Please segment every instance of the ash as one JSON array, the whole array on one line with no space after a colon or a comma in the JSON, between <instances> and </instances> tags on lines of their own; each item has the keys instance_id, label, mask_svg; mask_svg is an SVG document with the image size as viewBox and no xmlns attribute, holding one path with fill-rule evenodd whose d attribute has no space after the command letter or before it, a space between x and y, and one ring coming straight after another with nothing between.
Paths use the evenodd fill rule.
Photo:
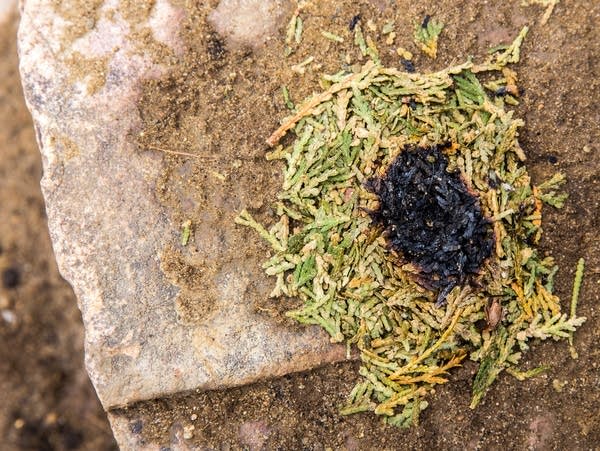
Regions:
<instances>
[{"instance_id":1,"label":"ash","mask_svg":"<svg viewBox=\"0 0 600 451\"><path fill-rule=\"evenodd\" d=\"M384 227L384 233L390 246L402 259L415 265L419 271L417 282L429 289L438 289L437 306L444 304L446 297L455 286L464 283L469 276L476 274L486 258L490 256L493 246L493 234L488 220L482 215L478 198L469 191L458 172L447 172L448 160L442 152L443 146L421 147L407 146L392 163L383 177L369 180L366 187L379 197L380 207L371 213L372 219Z\"/></svg>"}]
</instances>

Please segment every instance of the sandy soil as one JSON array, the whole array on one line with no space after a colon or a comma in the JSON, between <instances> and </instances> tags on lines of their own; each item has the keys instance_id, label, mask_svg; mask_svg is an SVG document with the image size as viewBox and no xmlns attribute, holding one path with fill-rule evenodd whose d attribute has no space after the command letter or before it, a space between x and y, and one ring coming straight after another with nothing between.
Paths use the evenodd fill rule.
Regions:
<instances>
[{"instance_id":1,"label":"sandy soil","mask_svg":"<svg viewBox=\"0 0 600 451\"><path fill-rule=\"evenodd\" d=\"M39 184L41 176L41 161L30 116L25 106L18 74L15 20L3 25L0 34L0 199L0 397L0 449L7 450L107 450L116 448L107 420L83 367L83 326L72 289L61 277L56 267L48 233L43 200Z\"/></svg>"},{"instance_id":2,"label":"sandy soil","mask_svg":"<svg viewBox=\"0 0 600 451\"><path fill-rule=\"evenodd\" d=\"M353 64L358 57L347 31L349 19L360 12L364 24L371 18L379 30L388 19L396 19L396 43L416 53L415 66L425 72L463 61L469 55L482 58L489 47L512 40L524 24L532 27L522 49L522 62L515 66L524 92L517 114L528 122L520 137L534 182L539 182L558 170L567 172L570 201L562 211L546 210L542 253L552 254L562 269L557 278L557 292L567 305L577 258L585 256L588 268L579 312L590 319L575 336L580 358L573 361L565 343L541 343L524 358L525 370L544 363L552 367L545 375L523 383L503 374L477 410L468 409L475 366L469 364L453 374L452 381L430 397L431 407L424 412L419 426L407 432L384 426L371 414L340 418L337 410L356 379L356 364L347 363L237 389L142 403L115 414L126 416L142 439L168 443L170 435L182 430L193 436L192 442L215 448L316 449L335 448L362 449L408 447L413 448L553 449L599 447L600 370L597 361L598 320L599 247L595 232L598 225L598 87L598 6L567 0L560 3L547 25L540 26L541 7L463 0L441 5L433 1L420 2L418 7L408 1L321 2L305 11L302 43L288 60L283 59L285 21L278 36L262 48L228 47L206 22L206 14L216 2L193 8L181 35L189 48L168 77L146 83L140 109L145 124L143 144L201 155L202 162L168 156L170 164L156 193L179 221L190 219L200 227L195 236L210 236L215 227L226 241L235 237L245 244L234 253L223 252L219 257L263 260L266 248L252 233L233 226L233 216L246 206L264 222L271 218L270 204L279 185L279 166L264 162L265 140L276 126L276 119L287 115L280 88L287 85L296 101L319 89L319 74L337 72L349 52ZM446 23L435 62L421 55L412 44L413 24L429 12ZM373 32L385 65L398 65L398 56ZM302 77L289 69L312 54L321 68L310 66ZM321 29L347 36L345 44L333 43L322 38ZM260 299L270 283L257 271L255 299ZM258 304L259 310L276 315L283 306ZM194 266L194 243L182 255ZM212 267L201 262L205 276ZM174 261L182 261L179 253L171 256Z\"/></svg>"}]
</instances>

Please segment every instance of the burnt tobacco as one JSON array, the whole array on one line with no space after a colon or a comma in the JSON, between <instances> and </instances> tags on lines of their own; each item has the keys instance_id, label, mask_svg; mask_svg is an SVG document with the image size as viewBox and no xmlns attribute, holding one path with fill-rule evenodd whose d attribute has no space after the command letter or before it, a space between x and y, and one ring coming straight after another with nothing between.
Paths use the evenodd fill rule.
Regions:
<instances>
[{"instance_id":1,"label":"burnt tobacco","mask_svg":"<svg viewBox=\"0 0 600 451\"><path fill-rule=\"evenodd\" d=\"M469 191L458 172L448 172L448 159L442 152L443 146L422 147L406 146L390 166L384 176L367 181L367 188L379 197L379 208L370 213L374 221L384 227L384 232L390 246L402 259L415 265L419 271L418 282L427 288L439 290L437 304L441 305L453 287L466 281L469 275L476 274L486 258L490 256L493 245L493 235L489 222L482 214L478 198Z\"/></svg>"}]
</instances>

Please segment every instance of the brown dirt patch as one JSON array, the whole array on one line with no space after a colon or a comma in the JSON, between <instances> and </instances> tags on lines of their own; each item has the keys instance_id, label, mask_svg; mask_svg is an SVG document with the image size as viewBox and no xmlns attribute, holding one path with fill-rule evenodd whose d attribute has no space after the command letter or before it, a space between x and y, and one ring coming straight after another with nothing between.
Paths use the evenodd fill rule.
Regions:
<instances>
[{"instance_id":1,"label":"brown dirt patch","mask_svg":"<svg viewBox=\"0 0 600 451\"><path fill-rule=\"evenodd\" d=\"M600 443L600 389L597 342L600 332L598 313L600 261L597 238L599 197L598 141L600 137L598 109L599 5L565 0L559 4L546 27L538 24L543 11L537 6L523 7L497 1L484 3L473 0L459 0L451 3L398 1L322 2L305 10L303 43L289 59L283 59L285 22L276 37L263 48L228 48L205 20L216 0L193 8L181 32L188 48L169 76L146 83L140 107L145 126L141 144L198 154L201 160L164 155L170 164L158 189L159 197L179 223L190 219L196 224L195 239L181 252L208 254L248 267L247 261L262 262L267 248L249 231L233 226L233 218L241 208L249 208L262 221L269 221L279 181L280 166L264 162L265 140L287 112L280 91L281 84L289 87L296 102L318 88L319 74L337 72L350 54L350 65L360 61L346 30L351 17L360 12L364 26L369 18L380 28L387 20L396 19L396 45L412 50L418 71L438 70L472 55L483 56L488 47L512 39L525 23L532 26L522 50L522 62L515 67L524 93L517 114L528 122L520 138L535 183L559 170L567 173L570 199L562 211L546 210L542 253L553 255L561 268L556 281L557 293L567 305L577 258L584 256L588 264L579 310L588 320L575 337L580 360L571 359L566 343L539 343L524 359L525 370L543 363L551 365L549 373L524 383L503 374L476 411L468 408L475 366L469 363L453 374L452 381L428 399L432 406L423 413L420 426L407 431L386 427L370 414L340 417L337 410L356 379L357 364L346 363L236 389L183 396L142 403L113 413L127 417L143 439L169 444L169 434L194 424L193 442L204 446L260 449L389 448L509 449L594 448ZM433 62L419 53L412 43L413 24L428 12L447 24L439 42L438 59ZM271 282L258 270L253 273L258 287L252 297L263 300ZM310 66L303 77L288 68L312 54L320 68ZM398 65L398 58L379 36L377 40L385 65ZM272 302L257 306L275 316L290 306ZM344 44L329 42L320 35L322 29L346 36ZM200 266L210 273L210 263Z\"/></svg>"}]
</instances>

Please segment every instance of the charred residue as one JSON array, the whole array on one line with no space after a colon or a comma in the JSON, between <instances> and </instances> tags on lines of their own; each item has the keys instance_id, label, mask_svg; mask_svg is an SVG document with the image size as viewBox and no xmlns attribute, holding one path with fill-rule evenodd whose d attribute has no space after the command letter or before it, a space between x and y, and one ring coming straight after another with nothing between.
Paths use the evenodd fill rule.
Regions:
<instances>
[{"instance_id":1,"label":"charred residue","mask_svg":"<svg viewBox=\"0 0 600 451\"><path fill-rule=\"evenodd\" d=\"M468 277L477 274L484 260L490 256L493 246L493 234L488 220L482 214L478 199L467 187L458 172L448 172L448 158L442 153L443 146L427 147L406 146L391 164L384 176L368 180L367 187L379 197L379 208L371 213L373 220L382 226L390 247L405 261L414 265L418 270L418 283L429 289L439 290L437 304L441 305L452 288L467 281Z\"/></svg>"}]
</instances>

